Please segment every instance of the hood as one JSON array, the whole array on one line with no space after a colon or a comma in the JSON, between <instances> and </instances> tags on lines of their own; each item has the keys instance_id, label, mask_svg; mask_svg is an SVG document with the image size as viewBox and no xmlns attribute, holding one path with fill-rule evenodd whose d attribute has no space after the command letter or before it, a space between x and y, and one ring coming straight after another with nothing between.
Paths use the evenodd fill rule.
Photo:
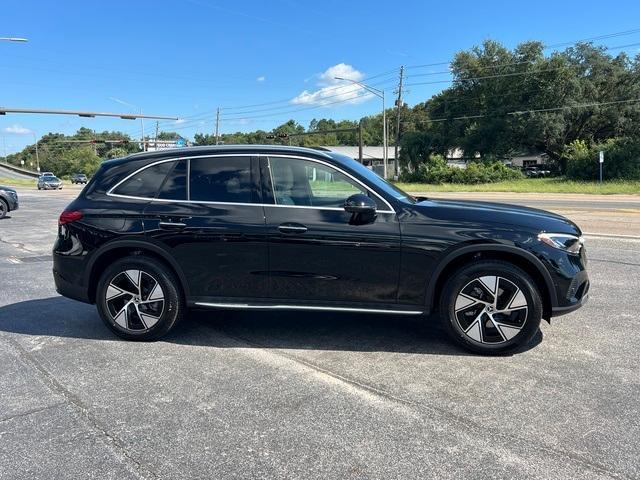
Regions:
<instances>
[{"instance_id":1,"label":"hood","mask_svg":"<svg viewBox=\"0 0 640 480\"><path fill-rule=\"evenodd\" d=\"M539 209L509 204L490 202L458 200L443 200L429 199L413 205L419 212L437 220L464 221L486 223L520 228L535 232L546 232L565 233L580 236L581 232L577 225L570 220L558 214Z\"/></svg>"},{"instance_id":2,"label":"hood","mask_svg":"<svg viewBox=\"0 0 640 480\"><path fill-rule=\"evenodd\" d=\"M0 190L15 192L14 193L16 192L15 188L6 186L0 185Z\"/></svg>"}]
</instances>

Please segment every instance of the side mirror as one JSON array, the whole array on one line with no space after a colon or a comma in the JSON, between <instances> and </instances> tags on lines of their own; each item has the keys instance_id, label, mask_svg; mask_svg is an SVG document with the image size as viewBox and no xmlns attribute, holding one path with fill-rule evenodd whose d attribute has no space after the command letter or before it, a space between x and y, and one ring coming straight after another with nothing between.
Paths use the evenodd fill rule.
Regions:
<instances>
[{"instance_id":1,"label":"side mirror","mask_svg":"<svg viewBox=\"0 0 640 480\"><path fill-rule=\"evenodd\" d=\"M354 194L346 199L344 206L344 210L349 213L356 214L361 214L368 215L376 213L376 204L371 198L366 195L362 194Z\"/></svg>"}]
</instances>

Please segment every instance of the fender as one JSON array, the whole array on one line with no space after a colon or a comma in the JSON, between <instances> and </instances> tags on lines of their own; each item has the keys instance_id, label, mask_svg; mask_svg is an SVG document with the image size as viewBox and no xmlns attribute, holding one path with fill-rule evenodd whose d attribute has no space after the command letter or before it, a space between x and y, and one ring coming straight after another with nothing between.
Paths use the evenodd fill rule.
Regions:
<instances>
[{"instance_id":1,"label":"fender","mask_svg":"<svg viewBox=\"0 0 640 480\"><path fill-rule=\"evenodd\" d=\"M135 250L146 250L158 255L170 265L178 277L186 298L190 295L188 283L182 269L169 252L164 247L161 243L157 242L152 239L147 237L143 240L135 238L123 238L114 240L106 243L98 248L93 254L89 262L85 272L84 284L89 286L94 267L97 261L105 254L115 249L124 248Z\"/></svg>"},{"instance_id":2,"label":"fender","mask_svg":"<svg viewBox=\"0 0 640 480\"><path fill-rule=\"evenodd\" d=\"M441 274L448 265L457 258L468 253L476 253L482 251L492 251L505 252L516 255L533 264L544 279L547 290L552 306L557 305L557 294L551 276L539 259L531 253L518 247L500 244L475 244L454 250L444 257L438 264L433 272L432 278L427 287L425 302L425 312L430 313L433 307L434 301L435 288Z\"/></svg>"}]
</instances>

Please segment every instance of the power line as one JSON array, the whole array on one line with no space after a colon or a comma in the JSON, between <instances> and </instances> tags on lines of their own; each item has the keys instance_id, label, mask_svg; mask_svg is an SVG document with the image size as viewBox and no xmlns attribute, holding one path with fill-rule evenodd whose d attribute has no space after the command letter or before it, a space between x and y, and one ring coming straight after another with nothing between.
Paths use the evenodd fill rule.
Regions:
<instances>
[{"instance_id":1,"label":"power line","mask_svg":"<svg viewBox=\"0 0 640 480\"><path fill-rule=\"evenodd\" d=\"M519 76L539 73L543 73L565 69L582 68L582 65L564 65L562 66L545 69L522 71L524 72L513 72L466 78L457 78L445 80L439 80L427 82L420 82L407 84L407 86L427 85L434 84L464 82L488 79ZM622 46L608 47L604 50L618 49L616 48L623 48L640 45L640 42L635 43ZM406 78L411 78L416 76L420 76L423 74L412 74ZM507 66L511 64L505 64L502 66ZM532 62L523 62L527 64Z\"/></svg>"},{"instance_id":2,"label":"power line","mask_svg":"<svg viewBox=\"0 0 640 480\"><path fill-rule=\"evenodd\" d=\"M573 41L551 44L543 44L544 49L548 49L557 48L562 46L575 45L579 43L583 43L629 35L640 33L640 27L635 29L627 30L603 35L585 38ZM452 61L444 61L440 62L437 62L425 64L407 66L406 69L413 69L431 67L435 66L450 65ZM630 44L629 46L634 46L637 44ZM617 47L620 48L624 48L627 46ZM616 48L615 46L610 48Z\"/></svg>"},{"instance_id":3,"label":"power line","mask_svg":"<svg viewBox=\"0 0 640 480\"><path fill-rule=\"evenodd\" d=\"M488 117L494 115L524 115L534 113L543 113L578 108L586 108L598 106L607 106L640 102L640 98L635 99L630 99L600 102L595 102L572 105L568 105L557 107L542 108L525 110L520 110L508 112L494 112L479 114L472 114L453 117L430 119L424 119L411 121L417 123L437 123L449 121L474 119Z\"/></svg>"},{"instance_id":4,"label":"power line","mask_svg":"<svg viewBox=\"0 0 640 480\"><path fill-rule=\"evenodd\" d=\"M247 105L239 106L233 106L221 107L221 109L226 110L234 110L250 108L283 103L287 103L291 101L291 96L289 98L273 101L256 104ZM367 81L385 76L388 76L395 73L396 69L383 72L373 75L366 77L358 81ZM325 87L324 91L327 92L336 90L344 87L344 85L338 85L333 87Z\"/></svg>"},{"instance_id":5,"label":"power line","mask_svg":"<svg viewBox=\"0 0 640 480\"><path fill-rule=\"evenodd\" d=\"M236 117L240 117L247 113L259 113L259 112L276 110L290 108L292 99L289 99L289 104L278 107L269 108L263 109L251 110L223 115L223 118L228 118L232 115ZM350 85L346 85L339 87L343 89L347 88L349 91L344 91L331 95L323 96L320 100L322 102L327 99L332 98L344 96L344 95L354 93L362 90L362 87L358 86L352 89ZM372 83L371 85L376 86L387 84L394 81L393 79L377 82ZM328 89L323 91L329 91Z\"/></svg>"}]
</instances>

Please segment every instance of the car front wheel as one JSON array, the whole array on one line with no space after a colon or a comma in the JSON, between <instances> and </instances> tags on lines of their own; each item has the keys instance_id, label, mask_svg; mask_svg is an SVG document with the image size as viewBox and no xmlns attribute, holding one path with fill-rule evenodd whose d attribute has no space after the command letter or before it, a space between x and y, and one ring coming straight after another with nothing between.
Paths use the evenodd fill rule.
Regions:
<instances>
[{"instance_id":1,"label":"car front wheel","mask_svg":"<svg viewBox=\"0 0 640 480\"><path fill-rule=\"evenodd\" d=\"M538 331L542 315L542 300L536 284L526 272L510 263L498 261L483 261L466 266L457 271L445 284L441 301L440 310L444 318L445 328L452 339L457 343L467 349L482 354L502 354L511 352L530 342Z\"/></svg>"},{"instance_id":2,"label":"car front wheel","mask_svg":"<svg viewBox=\"0 0 640 480\"><path fill-rule=\"evenodd\" d=\"M155 340L165 335L180 321L184 314L185 306L177 278L165 265L154 259L141 256L122 258L113 263L101 276L96 293L96 304L102 320L115 333L124 339L146 341Z\"/></svg>"}]
</instances>

